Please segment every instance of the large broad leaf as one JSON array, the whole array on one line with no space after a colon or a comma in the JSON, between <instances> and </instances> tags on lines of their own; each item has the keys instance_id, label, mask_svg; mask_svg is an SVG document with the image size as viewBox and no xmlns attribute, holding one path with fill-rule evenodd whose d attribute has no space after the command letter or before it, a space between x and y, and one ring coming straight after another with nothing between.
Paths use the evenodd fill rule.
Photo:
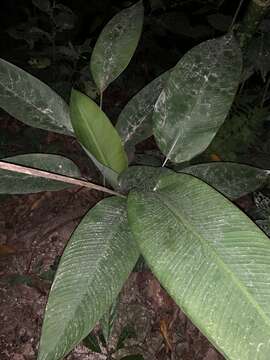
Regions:
<instances>
[{"instance_id":1,"label":"large broad leaf","mask_svg":"<svg viewBox=\"0 0 270 360\"><path fill-rule=\"evenodd\" d=\"M72 185L61 182L19 173L4 170L0 170L0 193L7 194L16 194L35 193L45 191L54 191L64 189L72 186ZM28 167L42 170L71 177L80 178L81 176L79 169L72 161L62 156L56 155L37 153L26 154L0 159L3 161Z\"/></svg>"},{"instance_id":2,"label":"large broad leaf","mask_svg":"<svg viewBox=\"0 0 270 360\"><path fill-rule=\"evenodd\" d=\"M141 166L131 166L124 172L119 176L119 186L122 192L127 192L133 190L145 191L149 191L154 189L157 184L160 177L166 175L173 174L174 172L167 168L163 167Z\"/></svg>"},{"instance_id":3,"label":"large broad leaf","mask_svg":"<svg viewBox=\"0 0 270 360\"><path fill-rule=\"evenodd\" d=\"M28 125L39 128L69 135L73 135L72 126L70 120L68 106L63 99L45 84L25 71L2 59L0 59L0 106L12 116Z\"/></svg>"},{"instance_id":4,"label":"large broad leaf","mask_svg":"<svg viewBox=\"0 0 270 360\"><path fill-rule=\"evenodd\" d=\"M181 162L189 160L206 149L225 119L232 104L241 74L241 55L239 47L232 36L226 36L221 38L207 41L190 50L178 63L171 72L165 88L161 93L155 107L153 118L154 126L154 134L159 147L166 156L166 162L168 158L175 162Z\"/></svg>"},{"instance_id":5,"label":"large broad leaf","mask_svg":"<svg viewBox=\"0 0 270 360\"><path fill-rule=\"evenodd\" d=\"M121 142L120 137L108 118L104 112L98 107L94 101L78 91L74 90L72 91L70 107L72 124L75 132L78 139L87 150L102 164L118 173L120 173L127 168L127 157Z\"/></svg>"},{"instance_id":6,"label":"large broad leaf","mask_svg":"<svg viewBox=\"0 0 270 360\"><path fill-rule=\"evenodd\" d=\"M152 117L155 104L169 76L170 71L167 71L155 79L141 90L129 101L120 114L116 124L116 128L121 137L122 141L124 145L133 146L152 135Z\"/></svg>"},{"instance_id":7,"label":"large broad leaf","mask_svg":"<svg viewBox=\"0 0 270 360\"><path fill-rule=\"evenodd\" d=\"M127 221L126 208L126 201L120 198L112 197L103 200L88 212L73 234L61 259L49 297L43 325L38 360L56 360L61 359L79 343L82 339L86 337L96 323L109 308L113 301L117 296L138 258L138 251L137 246L131 235Z\"/></svg>"},{"instance_id":8,"label":"large broad leaf","mask_svg":"<svg viewBox=\"0 0 270 360\"><path fill-rule=\"evenodd\" d=\"M143 6L141 0L139 2L115 15L105 27L99 37L92 53L91 60L91 70L93 78L101 93L106 89L108 85L118 77L128 65L133 55L138 43L141 34L143 23Z\"/></svg>"},{"instance_id":9,"label":"large broad leaf","mask_svg":"<svg viewBox=\"0 0 270 360\"><path fill-rule=\"evenodd\" d=\"M231 360L269 360L270 349L270 240L251 220L228 200L204 182L190 175L184 174L164 176L160 181L156 192L140 193L131 193L128 200L128 216L132 231L139 245L142 254L156 276L182 309L225 357Z\"/></svg>"},{"instance_id":10,"label":"large broad leaf","mask_svg":"<svg viewBox=\"0 0 270 360\"><path fill-rule=\"evenodd\" d=\"M193 175L212 186L224 195L231 199L236 199L256 190L264 185L269 177L269 170L262 169L243 164L227 162L214 162L195 165L182 169L180 172Z\"/></svg>"}]
</instances>

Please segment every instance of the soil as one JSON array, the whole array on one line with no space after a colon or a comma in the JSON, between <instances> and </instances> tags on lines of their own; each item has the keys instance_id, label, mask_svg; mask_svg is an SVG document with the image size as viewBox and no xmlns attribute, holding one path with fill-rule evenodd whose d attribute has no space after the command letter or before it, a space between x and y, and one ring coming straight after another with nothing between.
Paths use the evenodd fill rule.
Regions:
<instances>
[{"instance_id":1,"label":"soil","mask_svg":"<svg viewBox=\"0 0 270 360\"><path fill-rule=\"evenodd\" d=\"M81 218L102 196L98 193L80 188L74 188L57 192L45 192L37 194L18 196L12 196L1 199L0 208L0 315L0 360L32 360L36 359L42 321L46 301L51 284L52 274L71 234ZM162 288L157 281L149 271L132 273L122 292L118 318L116 322L114 338L118 336L126 325L132 325L136 330L137 336L126 341L124 348L118 351L118 358L131 353L141 353L144 359L149 359L217 360L222 358L196 328L186 317ZM95 354L86 347L80 344L66 359L70 360L90 360L105 359L104 355Z\"/></svg>"}]
</instances>

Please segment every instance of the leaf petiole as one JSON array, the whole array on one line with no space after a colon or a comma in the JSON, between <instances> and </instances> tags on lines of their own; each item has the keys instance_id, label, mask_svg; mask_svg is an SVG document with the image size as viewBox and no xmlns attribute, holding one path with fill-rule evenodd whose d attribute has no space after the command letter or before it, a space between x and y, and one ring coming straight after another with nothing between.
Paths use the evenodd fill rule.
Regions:
<instances>
[{"instance_id":1,"label":"leaf petiole","mask_svg":"<svg viewBox=\"0 0 270 360\"><path fill-rule=\"evenodd\" d=\"M48 179L62 182L75 185L80 186L99 191L120 197L125 198L126 196L110 189L90 182L70 177L49 172L42 170L40 170L19 165L6 162L0 161L0 169L15 172L29 175Z\"/></svg>"}]
</instances>

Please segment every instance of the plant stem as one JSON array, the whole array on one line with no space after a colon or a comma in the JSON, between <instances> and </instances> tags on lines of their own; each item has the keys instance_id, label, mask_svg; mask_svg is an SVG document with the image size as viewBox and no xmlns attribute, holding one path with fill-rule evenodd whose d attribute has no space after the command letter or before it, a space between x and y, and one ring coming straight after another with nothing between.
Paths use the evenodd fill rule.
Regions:
<instances>
[{"instance_id":1,"label":"plant stem","mask_svg":"<svg viewBox=\"0 0 270 360\"><path fill-rule=\"evenodd\" d=\"M238 38L242 49L246 49L248 46L260 23L270 8L270 0L251 0L248 6L242 22L237 33Z\"/></svg>"},{"instance_id":2,"label":"plant stem","mask_svg":"<svg viewBox=\"0 0 270 360\"><path fill-rule=\"evenodd\" d=\"M47 171L35 169L19 165L6 162L0 161L0 169L29 175L32 176L39 177L62 182L87 188L95 190L125 198L124 195L102 186L86 181L66 176L48 172Z\"/></svg>"},{"instance_id":3,"label":"plant stem","mask_svg":"<svg viewBox=\"0 0 270 360\"><path fill-rule=\"evenodd\" d=\"M102 111L103 101L103 90L100 94L100 103L99 106L100 104L100 108Z\"/></svg>"},{"instance_id":4,"label":"plant stem","mask_svg":"<svg viewBox=\"0 0 270 360\"><path fill-rule=\"evenodd\" d=\"M238 16L240 10L243 4L244 0L240 0L239 4L233 18L232 22L230 26L229 32L231 32Z\"/></svg>"}]
</instances>

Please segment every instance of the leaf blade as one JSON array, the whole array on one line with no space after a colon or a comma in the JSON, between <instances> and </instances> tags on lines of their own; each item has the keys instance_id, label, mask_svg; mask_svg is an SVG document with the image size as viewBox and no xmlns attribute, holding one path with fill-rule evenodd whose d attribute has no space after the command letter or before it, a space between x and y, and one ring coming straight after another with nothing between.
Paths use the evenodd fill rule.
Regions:
<instances>
[{"instance_id":1,"label":"leaf blade","mask_svg":"<svg viewBox=\"0 0 270 360\"><path fill-rule=\"evenodd\" d=\"M230 162L212 162L209 163L193 165L183 169L179 172L192 175L204 181L230 199L236 199L254 191L261 187L266 183L269 176L269 171L248 165Z\"/></svg>"},{"instance_id":2,"label":"leaf blade","mask_svg":"<svg viewBox=\"0 0 270 360\"><path fill-rule=\"evenodd\" d=\"M68 135L73 135L72 125L71 125L68 106L62 98L57 94L47 85L25 71L10 63L0 58L0 106L11 115L17 119L28 125L50 131L52 131Z\"/></svg>"},{"instance_id":3,"label":"leaf blade","mask_svg":"<svg viewBox=\"0 0 270 360\"><path fill-rule=\"evenodd\" d=\"M270 242L263 232L245 215L225 198L205 183L189 175L179 174L161 178L157 193L132 193L128 200L128 213L130 225L144 257L159 280L182 309L227 359L251 360L255 358L265 360L269 357L270 311L269 301L270 295Z\"/></svg>"},{"instance_id":4,"label":"leaf blade","mask_svg":"<svg viewBox=\"0 0 270 360\"><path fill-rule=\"evenodd\" d=\"M72 124L77 137L84 147L102 164L116 172L120 173L127 168L127 157L121 142L121 140L117 132L105 114L96 104L96 103L85 95L74 89L71 96L70 111Z\"/></svg>"},{"instance_id":5,"label":"leaf blade","mask_svg":"<svg viewBox=\"0 0 270 360\"><path fill-rule=\"evenodd\" d=\"M143 6L140 0L139 2L115 15L104 28L99 37L93 51L90 64L91 72L95 82L101 93L107 88L109 84L113 81L122 73L129 63L136 49L141 34L143 23Z\"/></svg>"},{"instance_id":6,"label":"leaf blade","mask_svg":"<svg viewBox=\"0 0 270 360\"><path fill-rule=\"evenodd\" d=\"M66 354L87 335L115 299L137 260L138 256L138 248L132 237L127 223L126 208L126 200L114 197L103 200L89 211L73 234L61 260L48 301L45 315L38 360L56 360L61 358Z\"/></svg>"},{"instance_id":7,"label":"leaf blade","mask_svg":"<svg viewBox=\"0 0 270 360\"><path fill-rule=\"evenodd\" d=\"M0 194L20 194L35 193L45 191L58 191L72 186L72 185L48 179L35 177L30 175L12 172L4 170L0 170ZM81 174L78 168L70 159L57 155L37 153L31 154L24 154L2 159L0 160L3 161L51 172L76 178L80 178Z\"/></svg>"},{"instance_id":8,"label":"leaf blade","mask_svg":"<svg viewBox=\"0 0 270 360\"><path fill-rule=\"evenodd\" d=\"M166 156L165 164L168 159L177 162L181 162L189 160L206 149L225 119L233 100L240 79L242 62L240 49L232 36L226 36L219 39L209 40L190 50L178 63L171 72L167 85L160 95L156 103L153 119L154 125L153 129L155 138L161 150Z\"/></svg>"},{"instance_id":9,"label":"leaf blade","mask_svg":"<svg viewBox=\"0 0 270 360\"><path fill-rule=\"evenodd\" d=\"M125 192L128 192L132 190L145 191L150 191L154 189L158 182L161 176L169 175L173 173L173 171L167 168L163 167L141 166L130 166L127 170L120 175L118 180L120 189Z\"/></svg>"},{"instance_id":10,"label":"leaf blade","mask_svg":"<svg viewBox=\"0 0 270 360\"><path fill-rule=\"evenodd\" d=\"M121 112L116 123L116 128L125 146L133 146L152 135L152 117L154 109L154 105L158 98L169 76L170 69L153 80L137 93L126 105Z\"/></svg>"}]
</instances>

